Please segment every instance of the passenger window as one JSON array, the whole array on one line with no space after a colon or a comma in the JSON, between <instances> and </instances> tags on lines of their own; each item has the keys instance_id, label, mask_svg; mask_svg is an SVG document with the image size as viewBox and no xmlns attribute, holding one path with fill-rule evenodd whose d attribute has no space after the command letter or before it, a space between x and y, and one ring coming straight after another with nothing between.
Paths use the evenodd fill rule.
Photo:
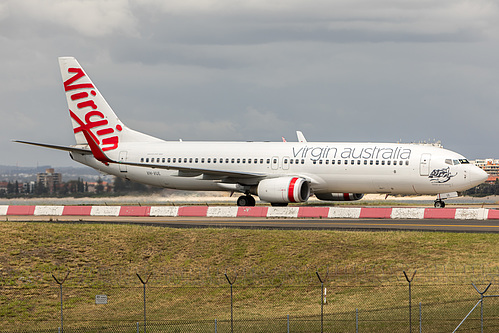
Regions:
<instances>
[{"instance_id":1,"label":"passenger window","mask_svg":"<svg viewBox=\"0 0 499 333\"><path fill-rule=\"evenodd\" d=\"M217 159L215 158L213 158L213 163L216 163L217 161Z\"/></svg>"},{"instance_id":2,"label":"passenger window","mask_svg":"<svg viewBox=\"0 0 499 333\"><path fill-rule=\"evenodd\" d=\"M301 161L301 164L304 164L305 162L305 160L303 158Z\"/></svg>"},{"instance_id":3,"label":"passenger window","mask_svg":"<svg viewBox=\"0 0 499 333\"><path fill-rule=\"evenodd\" d=\"M376 160L376 165L379 165L379 160Z\"/></svg>"},{"instance_id":4,"label":"passenger window","mask_svg":"<svg viewBox=\"0 0 499 333\"><path fill-rule=\"evenodd\" d=\"M237 161L238 165L240 163L240 159L238 157Z\"/></svg>"},{"instance_id":5,"label":"passenger window","mask_svg":"<svg viewBox=\"0 0 499 333\"><path fill-rule=\"evenodd\" d=\"M318 162L315 160L313 160L313 164L316 164Z\"/></svg>"},{"instance_id":6,"label":"passenger window","mask_svg":"<svg viewBox=\"0 0 499 333\"><path fill-rule=\"evenodd\" d=\"M319 164L322 164L322 160L319 160Z\"/></svg>"},{"instance_id":7,"label":"passenger window","mask_svg":"<svg viewBox=\"0 0 499 333\"><path fill-rule=\"evenodd\" d=\"M277 164L277 159L274 159L273 162L275 164Z\"/></svg>"},{"instance_id":8,"label":"passenger window","mask_svg":"<svg viewBox=\"0 0 499 333\"><path fill-rule=\"evenodd\" d=\"M242 163L246 163L246 159L242 159Z\"/></svg>"},{"instance_id":9,"label":"passenger window","mask_svg":"<svg viewBox=\"0 0 499 333\"><path fill-rule=\"evenodd\" d=\"M176 158L173 158L173 163L176 163Z\"/></svg>"},{"instance_id":10,"label":"passenger window","mask_svg":"<svg viewBox=\"0 0 499 333\"><path fill-rule=\"evenodd\" d=\"M144 158L142 158L141 157L140 162L144 162Z\"/></svg>"},{"instance_id":11,"label":"passenger window","mask_svg":"<svg viewBox=\"0 0 499 333\"><path fill-rule=\"evenodd\" d=\"M167 163L171 163L171 158L168 158L167 161Z\"/></svg>"},{"instance_id":12,"label":"passenger window","mask_svg":"<svg viewBox=\"0 0 499 333\"><path fill-rule=\"evenodd\" d=\"M162 163L165 163L165 158L162 158Z\"/></svg>"},{"instance_id":13,"label":"passenger window","mask_svg":"<svg viewBox=\"0 0 499 333\"><path fill-rule=\"evenodd\" d=\"M397 161L393 161L393 165L397 165Z\"/></svg>"},{"instance_id":14,"label":"passenger window","mask_svg":"<svg viewBox=\"0 0 499 333\"><path fill-rule=\"evenodd\" d=\"M389 159L387 162L387 165L391 165L391 161Z\"/></svg>"},{"instance_id":15,"label":"passenger window","mask_svg":"<svg viewBox=\"0 0 499 333\"><path fill-rule=\"evenodd\" d=\"M207 161L207 163L211 163L211 158L208 158Z\"/></svg>"},{"instance_id":16,"label":"passenger window","mask_svg":"<svg viewBox=\"0 0 499 333\"><path fill-rule=\"evenodd\" d=\"M408 166L409 165L409 161L407 161L404 163Z\"/></svg>"},{"instance_id":17,"label":"passenger window","mask_svg":"<svg viewBox=\"0 0 499 333\"><path fill-rule=\"evenodd\" d=\"M191 157L189 160L189 163L192 163L193 159Z\"/></svg>"},{"instance_id":18,"label":"passenger window","mask_svg":"<svg viewBox=\"0 0 499 333\"><path fill-rule=\"evenodd\" d=\"M351 165L354 165L355 161L353 160L351 160Z\"/></svg>"},{"instance_id":19,"label":"passenger window","mask_svg":"<svg viewBox=\"0 0 499 333\"><path fill-rule=\"evenodd\" d=\"M201 158L201 163L205 163L205 159L203 158Z\"/></svg>"},{"instance_id":20,"label":"passenger window","mask_svg":"<svg viewBox=\"0 0 499 333\"><path fill-rule=\"evenodd\" d=\"M184 163L187 163L187 158L184 158Z\"/></svg>"},{"instance_id":21,"label":"passenger window","mask_svg":"<svg viewBox=\"0 0 499 333\"><path fill-rule=\"evenodd\" d=\"M357 160L357 165L360 165L361 163L361 161L359 160Z\"/></svg>"},{"instance_id":22,"label":"passenger window","mask_svg":"<svg viewBox=\"0 0 499 333\"><path fill-rule=\"evenodd\" d=\"M325 164L329 164L329 160L325 160Z\"/></svg>"},{"instance_id":23,"label":"passenger window","mask_svg":"<svg viewBox=\"0 0 499 333\"><path fill-rule=\"evenodd\" d=\"M372 165L374 164L374 161L372 160L370 160L369 164Z\"/></svg>"},{"instance_id":24,"label":"passenger window","mask_svg":"<svg viewBox=\"0 0 499 333\"><path fill-rule=\"evenodd\" d=\"M290 164L293 164L293 160L291 158L290 160Z\"/></svg>"},{"instance_id":25,"label":"passenger window","mask_svg":"<svg viewBox=\"0 0 499 333\"><path fill-rule=\"evenodd\" d=\"M366 160L364 160L364 165L367 165L368 163L368 161Z\"/></svg>"},{"instance_id":26,"label":"passenger window","mask_svg":"<svg viewBox=\"0 0 499 333\"><path fill-rule=\"evenodd\" d=\"M381 161L381 165L385 165L385 161L383 161L385 160Z\"/></svg>"},{"instance_id":27,"label":"passenger window","mask_svg":"<svg viewBox=\"0 0 499 333\"><path fill-rule=\"evenodd\" d=\"M231 163L235 163L235 159L233 157L231 160Z\"/></svg>"},{"instance_id":28,"label":"passenger window","mask_svg":"<svg viewBox=\"0 0 499 333\"><path fill-rule=\"evenodd\" d=\"M146 158L146 163L150 162L149 161L149 158Z\"/></svg>"},{"instance_id":29,"label":"passenger window","mask_svg":"<svg viewBox=\"0 0 499 333\"><path fill-rule=\"evenodd\" d=\"M341 165L341 160L338 160L338 165Z\"/></svg>"},{"instance_id":30,"label":"passenger window","mask_svg":"<svg viewBox=\"0 0 499 333\"><path fill-rule=\"evenodd\" d=\"M229 159L227 158L226 157L225 163L229 164L227 163L229 163Z\"/></svg>"},{"instance_id":31,"label":"passenger window","mask_svg":"<svg viewBox=\"0 0 499 333\"><path fill-rule=\"evenodd\" d=\"M220 158L219 161L219 163L223 163L223 158Z\"/></svg>"},{"instance_id":32,"label":"passenger window","mask_svg":"<svg viewBox=\"0 0 499 333\"><path fill-rule=\"evenodd\" d=\"M252 160L250 159L248 159L248 164L251 164Z\"/></svg>"},{"instance_id":33,"label":"passenger window","mask_svg":"<svg viewBox=\"0 0 499 333\"><path fill-rule=\"evenodd\" d=\"M263 159L260 159L260 164L263 164L264 163Z\"/></svg>"}]
</instances>

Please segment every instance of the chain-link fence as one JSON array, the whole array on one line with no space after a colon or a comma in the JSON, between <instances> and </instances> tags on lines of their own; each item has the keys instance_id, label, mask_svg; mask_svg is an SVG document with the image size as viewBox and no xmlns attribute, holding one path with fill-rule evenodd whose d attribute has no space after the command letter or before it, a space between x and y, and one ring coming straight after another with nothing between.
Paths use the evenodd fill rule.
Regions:
<instances>
[{"instance_id":1,"label":"chain-link fence","mask_svg":"<svg viewBox=\"0 0 499 333\"><path fill-rule=\"evenodd\" d=\"M272 279L255 279L261 272L252 273L229 270L226 274L212 271L204 275L205 281L198 279L204 274L184 272L172 280L165 280L166 275L149 273L142 275L126 273L113 277L96 274L93 280L75 270L64 281L65 273L50 279L0 287L0 331L5 332L257 332L384 332L452 332L462 322L457 332L481 332L499 332L499 296L499 284L496 272L445 271L434 272L428 269L412 270L407 272L386 270L384 274L369 275L371 270L348 267L342 273L336 266L318 272L310 271L300 284L287 284L283 274L267 274Z\"/></svg>"}]
</instances>

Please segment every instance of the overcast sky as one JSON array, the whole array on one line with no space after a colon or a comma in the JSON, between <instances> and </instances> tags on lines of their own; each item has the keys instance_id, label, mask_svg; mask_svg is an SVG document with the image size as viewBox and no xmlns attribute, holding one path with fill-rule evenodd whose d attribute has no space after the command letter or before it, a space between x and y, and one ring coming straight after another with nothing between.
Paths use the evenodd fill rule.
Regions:
<instances>
[{"instance_id":1,"label":"overcast sky","mask_svg":"<svg viewBox=\"0 0 499 333\"><path fill-rule=\"evenodd\" d=\"M66 153L12 143L11 138L66 145L75 143L57 61L58 56L75 56L123 122L132 128L168 140L246 140L296 141L295 130L302 130L309 141L340 141L407 142L441 139L443 146L471 158L499 157L499 2L480 0L342 0L242 0L0 0L0 71L2 82L0 93L0 164L27 166L50 164L54 166L76 165Z\"/></svg>"}]
</instances>

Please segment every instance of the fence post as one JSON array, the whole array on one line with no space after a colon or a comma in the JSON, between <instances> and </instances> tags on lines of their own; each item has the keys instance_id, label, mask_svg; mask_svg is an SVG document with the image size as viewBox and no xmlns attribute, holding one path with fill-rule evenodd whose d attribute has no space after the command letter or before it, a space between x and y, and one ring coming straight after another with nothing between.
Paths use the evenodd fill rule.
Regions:
<instances>
[{"instance_id":1,"label":"fence post","mask_svg":"<svg viewBox=\"0 0 499 333\"><path fill-rule=\"evenodd\" d=\"M422 304L420 301L419 306L419 333L422 333Z\"/></svg>"},{"instance_id":2,"label":"fence post","mask_svg":"<svg viewBox=\"0 0 499 333\"><path fill-rule=\"evenodd\" d=\"M143 285L143 299L144 317L144 333L146 333L146 284L147 284L150 277L151 277L152 273L150 273L145 282L144 280L143 280L137 272L136 274Z\"/></svg>"},{"instance_id":3,"label":"fence post","mask_svg":"<svg viewBox=\"0 0 499 333\"><path fill-rule=\"evenodd\" d=\"M237 278L237 274L233 281L230 280L227 274L228 273L224 273L225 276L227 280L230 285L231 297L231 333L233 333L233 285L235 282Z\"/></svg>"},{"instance_id":4,"label":"fence post","mask_svg":"<svg viewBox=\"0 0 499 333\"><path fill-rule=\"evenodd\" d=\"M491 285L492 283L490 282L488 286L487 286L483 292L480 292L473 282L472 283L472 284L476 291L480 294L481 312L480 318L481 320L481 333L483 333L483 305L484 295L487 291Z\"/></svg>"},{"instance_id":5,"label":"fence post","mask_svg":"<svg viewBox=\"0 0 499 333\"><path fill-rule=\"evenodd\" d=\"M360 332L359 331L359 321L358 312L358 308L356 308L356 333Z\"/></svg>"},{"instance_id":6,"label":"fence post","mask_svg":"<svg viewBox=\"0 0 499 333\"><path fill-rule=\"evenodd\" d=\"M66 280L69 275L69 270L66 275L62 281L59 281L52 273L52 276L56 282L60 287L60 307L61 319L61 323L60 332L63 333L63 293L62 286L63 284Z\"/></svg>"},{"instance_id":7,"label":"fence post","mask_svg":"<svg viewBox=\"0 0 499 333\"><path fill-rule=\"evenodd\" d=\"M410 328L409 332L412 333L412 301L411 288L411 284L417 271L418 270L415 270L410 280L404 270L403 272L406 279L409 284L409 328Z\"/></svg>"},{"instance_id":8,"label":"fence post","mask_svg":"<svg viewBox=\"0 0 499 333\"><path fill-rule=\"evenodd\" d=\"M321 333L323 333L323 316L324 298L324 283L320 276L318 271L316 271L316 274L321 284ZM328 270L326 273L326 280L328 276Z\"/></svg>"}]
</instances>

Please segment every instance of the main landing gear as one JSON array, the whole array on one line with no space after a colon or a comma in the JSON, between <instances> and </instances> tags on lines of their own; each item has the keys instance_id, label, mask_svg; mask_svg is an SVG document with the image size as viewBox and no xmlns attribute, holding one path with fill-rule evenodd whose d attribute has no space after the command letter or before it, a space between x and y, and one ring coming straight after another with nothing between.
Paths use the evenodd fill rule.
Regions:
<instances>
[{"instance_id":1,"label":"main landing gear","mask_svg":"<svg viewBox=\"0 0 499 333\"><path fill-rule=\"evenodd\" d=\"M439 199L437 199L436 201L435 199L434 206L436 208L444 208L445 206L445 202L443 200Z\"/></svg>"},{"instance_id":2,"label":"main landing gear","mask_svg":"<svg viewBox=\"0 0 499 333\"><path fill-rule=\"evenodd\" d=\"M251 207L255 206L256 203L254 197L253 197L250 195L242 195L244 196L240 196L237 201L237 206L244 206Z\"/></svg>"}]
</instances>

